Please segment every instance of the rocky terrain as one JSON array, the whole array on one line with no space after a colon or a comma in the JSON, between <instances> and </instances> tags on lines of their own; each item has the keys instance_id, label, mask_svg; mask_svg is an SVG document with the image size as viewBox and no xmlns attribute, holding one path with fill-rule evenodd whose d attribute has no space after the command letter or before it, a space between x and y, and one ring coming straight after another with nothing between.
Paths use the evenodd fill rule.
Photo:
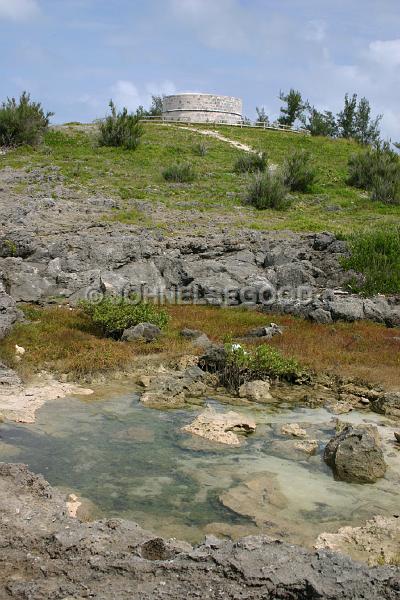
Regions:
<instances>
[{"instance_id":1,"label":"rocky terrain","mask_svg":"<svg viewBox=\"0 0 400 600\"><path fill-rule=\"evenodd\" d=\"M376 297L366 300L342 290L352 273L344 272L340 265L340 257L346 254L346 244L330 234L296 234L289 232L260 232L243 229L231 231L209 221L206 230L196 234L178 220L173 232L165 235L158 229L107 222L105 218L117 205L117 201L99 196L91 198L64 188L61 181L57 188L58 200L46 195L46 186L60 178L57 170L43 172L39 169L28 174L22 171L3 169L0 173L0 221L2 228L0 243L0 274L5 290L15 301L43 302L64 297L74 304L81 298L93 299L106 292L126 295L135 291L147 296L216 304L261 304L267 310L301 315L325 324L341 318L350 321L366 318L392 326L400 325L400 303L398 298ZM33 186L30 195L15 195L15 183L20 181L40 184L40 193ZM5 311L12 313L13 309L1 308L2 320Z\"/></svg>"},{"instance_id":2,"label":"rocky terrain","mask_svg":"<svg viewBox=\"0 0 400 600\"><path fill-rule=\"evenodd\" d=\"M192 225L190 214L186 223L155 203L151 208L137 201L137 209L144 219L135 226L114 222L110 218L119 201L99 194L91 196L65 187L57 167L31 170L4 168L0 173L0 340L23 318L17 302L46 304L66 301L74 306L80 299L98 299L104 294L129 295L132 291L147 297L221 305L259 305L264 311L290 313L322 323L368 319L394 327L400 326L400 298L379 296L367 299L344 291L350 278L359 275L343 271L340 258L347 255L347 245L332 234L255 231L245 227L231 230L229 218L208 219L204 227ZM338 549L345 553L356 538L363 561L373 543L368 535L387 540L388 527L399 534L391 519L382 528L379 519L361 529L346 528L337 534L321 534L315 553L261 536L231 542L209 537L196 549L183 542L162 539L133 523L115 519L85 524L70 517L63 497L40 477L32 474L23 466L0 464L0 597L36 600L82 598L116 599L199 598L221 599L272 598L379 598L400 598L400 575L397 567L370 568L331 551ZM399 392L388 392L340 382L314 381L296 387L268 382L249 382L238 391L242 402L285 401L325 407L334 414L371 409L388 417L399 417ZM207 394L222 394L214 373L204 373L193 360L169 369L143 364L135 382L141 387L141 404L150 408L180 408L188 404L204 404ZM347 481L373 482L385 475L386 466L380 444L372 430L350 427L330 441L325 458L337 478ZM1 412L9 419L33 421L35 411L48 397L85 392L68 384L49 380L47 388L24 388L17 374L0 363ZM267 484L264 477L252 476L244 483L221 494L221 503L230 510L262 522L265 497L276 508L284 502L272 476ZM240 446L245 435L255 431L256 424L231 411L222 416L207 408L184 430L209 440ZM278 440L278 456L284 445L288 454L313 455L319 442L296 424L280 429L287 441ZM145 223L150 210L169 225L168 231ZM393 430L383 449L393 451ZM390 546L390 558L396 557L397 536ZM257 512L248 512L249 497ZM209 341L200 331L201 346Z\"/></svg>"},{"instance_id":3,"label":"rocky terrain","mask_svg":"<svg viewBox=\"0 0 400 600\"><path fill-rule=\"evenodd\" d=\"M46 483L42 477L31 474L24 466L2 464L0 468L0 598L43 600L96 598L104 600L112 598L150 600L165 598L210 599L302 598L317 599L398 599L400 592L399 568L392 567L369 568L325 549L311 552L261 536L245 538L237 542L220 541L210 535L200 547L192 548L189 544L160 538L132 523L115 519L84 524L68 516L63 498Z\"/></svg>"}]
</instances>

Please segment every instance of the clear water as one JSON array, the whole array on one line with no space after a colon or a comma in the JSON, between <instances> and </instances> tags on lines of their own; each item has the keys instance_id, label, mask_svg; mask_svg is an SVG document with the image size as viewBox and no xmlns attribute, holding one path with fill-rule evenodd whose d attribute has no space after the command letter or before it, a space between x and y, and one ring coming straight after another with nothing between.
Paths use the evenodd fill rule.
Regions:
<instances>
[{"instance_id":1,"label":"clear water","mask_svg":"<svg viewBox=\"0 0 400 600\"><path fill-rule=\"evenodd\" d=\"M357 525L376 514L390 515L398 513L399 453L394 452L386 478L373 485L354 485L335 481L319 453L312 457L301 455L291 456L280 446L288 440L279 434L279 424L292 422L305 423L312 428L312 434L324 443L332 436L334 427L331 415L322 409L276 407L233 408L253 415L258 424L256 433L249 437L243 446L231 448L213 444L180 431L182 426L192 421L199 409L166 411L148 409L139 403L137 395L122 389L107 399L84 400L69 398L47 403L37 414L37 422L32 425L3 424L0 429L0 460L26 463L35 472L42 473L51 484L74 492L90 501L93 517L116 516L130 519L164 536L172 536L192 542L200 541L207 532L236 537L261 531L293 542L311 545L321 531L334 531L346 524ZM224 506L219 499L221 493L241 485L244 481L261 475L276 480L286 501L280 506L266 506L265 523L256 523L247 515L252 514L251 501L242 515ZM354 414L343 419L361 420L367 416ZM368 415L368 420L380 421L379 417ZM226 410L214 402L217 409Z\"/></svg>"}]
</instances>

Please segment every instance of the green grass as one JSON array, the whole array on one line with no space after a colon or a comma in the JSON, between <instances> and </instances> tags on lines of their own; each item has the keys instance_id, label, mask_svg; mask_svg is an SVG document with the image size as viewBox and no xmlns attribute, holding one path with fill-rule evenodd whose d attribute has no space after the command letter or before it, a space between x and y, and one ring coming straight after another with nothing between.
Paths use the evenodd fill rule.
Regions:
<instances>
[{"instance_id":1,"label":"green grass","mask_svg":"<svg viewBox=\"0 0 400 600\"><path fill-rule=\"evenodd\" d=\"M361 231L350 236L348 240L351 252L351 256L343 261L343 266L362 274L365 280L361 283L354 282L351 286L353 291L371 295L378 293L391 294L400 294L400 225Z\"/></svg>"},{"instance_id":2,"label":"green grass","mask_svg":"<svg viewBox=\"0 0 400 600\"><path fill-rule=\"evenodd\" d=\"M98 147L96 140L96 128L90 126L58 128L47 133L43 145L35 149L22 147L0 157L0 168L7 166L29 169L54 165L58 166L67 186L85 191L89 194L99 193L123 200L121 211L112 212L111 218L126 223L141 223L139 216L134 214L137 198L150 204L155 202L177 211L185 211L185 204L203 213L209 213L211 221L215 215L223 215L230 227L243 226L258 230L289 229L296 231L319 231L328 229L337 232L349 233L366 227L396 222L400 215L400 206L390 206L370 200L365 193L346 184L348 157L359 147L351 141L311 137L290 133L222 126L217 129L227 137L247 144L267 154L271 163L282 165L286 157L296 148L310 151L317 171L317 178L309 194L294 194L291 208L283 213L271 209L260 211L242 204L248 184L248 174L235 174L234 165L243 152L213 138L206 138L207 154L198 157L193 151L194 146L205 141L204 136L181 128L152 123L144 124L144 136L136 152L116 148ZM191 185L179 185L164 181L162 171L174 162L191 162L198 177Z\"/></svg>"}]
</instances>

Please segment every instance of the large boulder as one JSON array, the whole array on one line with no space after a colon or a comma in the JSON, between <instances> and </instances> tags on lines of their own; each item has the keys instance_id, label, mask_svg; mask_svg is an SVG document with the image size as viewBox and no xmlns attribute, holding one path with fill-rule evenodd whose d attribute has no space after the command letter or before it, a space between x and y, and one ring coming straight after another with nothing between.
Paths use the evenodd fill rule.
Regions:
<instances>
[{"instance_id":1,"label":"large boulder","mask_svg":"<svg viewBox=\"0 0 400 600\"><path fill-rule=\"evenodd\" d=\"M355 427L347 425L339 434L330 440L325 449L324 454L324 460L332 469L336 477L340 480L355 483L373 483L384 476L387 468L382 450L380 446L380 440L378 431L375 425L362 425Z\"/></svg>"}]
</instances>

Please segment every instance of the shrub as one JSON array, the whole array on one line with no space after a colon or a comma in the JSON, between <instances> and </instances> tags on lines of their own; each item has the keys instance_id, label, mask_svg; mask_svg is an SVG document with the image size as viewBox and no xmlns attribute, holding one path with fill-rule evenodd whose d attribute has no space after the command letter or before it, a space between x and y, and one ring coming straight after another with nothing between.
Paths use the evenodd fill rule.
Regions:
<instances>
[{"instance_id":1,"label":"shrub","mask_svg":"<svg viewBox=\"0 0 400 600\"><path fill-rule=\"evenodd\" d=\"M197 144L196 144L193 149L193 151L195 155L203 157L207 155L208 149L207 145L202 142Z\"/></svg>"},{"instance_id":2,"label":"shrub","mask_svg":"<svg viewBox=\"0 0 400 600\"><path fill-rule=\"evenodd\" d=\"M288 189L285 184L282 177L279 173L271 173L268 170L264 173L256 173L249 185L247 193L247 202L259 209L271 209L282 210L288 207L289 201L287 197Z\"/></svg>"},{"instance_id":3,"label":"shrub","mask_svg":"<svg viewBox=\"0 0 400 600\"><path fill-rule=\"evenodd\" d=\"M192 166L188 163L176 163L164 169L162 173L165 180L171 182L183 183L187 183L191 182L195 179L196 175L194 170Z\"/></svg>"},{"instance_id":4,"label":"shrub","mask_svg":"<svg viewBox=\"0 0 400 600\"><path fill-rule=\"evenodd\" d=\"M398 155L390 149L389 144L384 143L366 151L354 154L350 158L348 164L349 175L348 182L352 186L370 191L372 199L392 204L400 203L400 161Z\"/></svg>"},{"instance_id":5,"label":"shrub","mask_svg":"<svg viewBox=\"0 0 400 600\"><path fill-rule=\"evenodd\" d=\"M400 292L400 225L393 225L357 233L351 236L348 241L349 247L351 253L350 257L342 260L344 268L353 270L364 275L364 280L361 284L352 282L352 289L357 292L361 292L367 295L382 293L390 294Z\"/></svg>"},{"instance_id":6,"label":"shrub","mask_svg":"<svg viewBox=\"0 0 400 600\"><path fill-rule=\"evenodd\" d=\"M258 171L263 172L266 170L267 164L267 157L265 153L256 153L252 152L242 154L237 160L234 166L234 171L237 173L253 173Z\"/></svg>"},{"instance_id":7,"label":"shrub","mask_svg":"<svg viewBox=\"0 0 400 600\"><path fill-rule=\"evenodd\" d=\"M125 298L105 297L100 302L82 301L80 306L86 314L90 316L94 324L100 327L104 335L117 339L121 338L124 329L134 326L142 322L148 322L163 328L168 324L168 315L162 310L152 304L140 301L136 302Z\"/></svg>"},{"instance_id":8,"label":"shrub","mask_svg":"<svg viewBox=\"0 0 400 600\"><path fill-rule=\"evenodd\" d=\"M45 113L40 103L37 103L30 100L30 96L27 92L23 92L18 102L13 98L9 99L0 106L0 145L9 146L16 146L25 144L33 146L39 144L42 140L44 134L48 128L50 118L54 113L49 112Z\"/></svg>"},{"instance_id":9,"label":"shrub","mask_svg":"<svg viewBox=\"0 0 400 600\"><path fill-rule=\"evenodd\" d=\"M123 108L119 113L111 100L109 104L111 111L111 115L107 116L105 120L100 123L99 145L103 146L116 147L121 147L127 150L134 150L138 147L143 133L143 129L140 123L140 116L133 114L129 114L127 108Z\"/></svg>"},{"instance_id":10,"label":"shrub","mask_svg":"<svg viewBox=\"0 0 400 600\"><path fill-rule=\"evenodd\" d=\"M311 163L311 155L305 150L295 150L285 161L283 169L283 175L286 186L292 191L308 192L313 183L317 174Z\"/></svg>"},{"instance_id":11,"label":"shrub","mask_svg":"<svg viewBox=\"0 0 400 600\"><path fill-rule=\"evenodd\" d=\"M293 383L309 378L305 371L295 359L284 357L280 351L266 344L261 345L250 351L245 350L240 344L225 344L225 360L219 373L221 382L224 386L237 391L241 385L247 381L256 380L263 380L270 378L285 380Z\"/></svg>"}]
</instances>

